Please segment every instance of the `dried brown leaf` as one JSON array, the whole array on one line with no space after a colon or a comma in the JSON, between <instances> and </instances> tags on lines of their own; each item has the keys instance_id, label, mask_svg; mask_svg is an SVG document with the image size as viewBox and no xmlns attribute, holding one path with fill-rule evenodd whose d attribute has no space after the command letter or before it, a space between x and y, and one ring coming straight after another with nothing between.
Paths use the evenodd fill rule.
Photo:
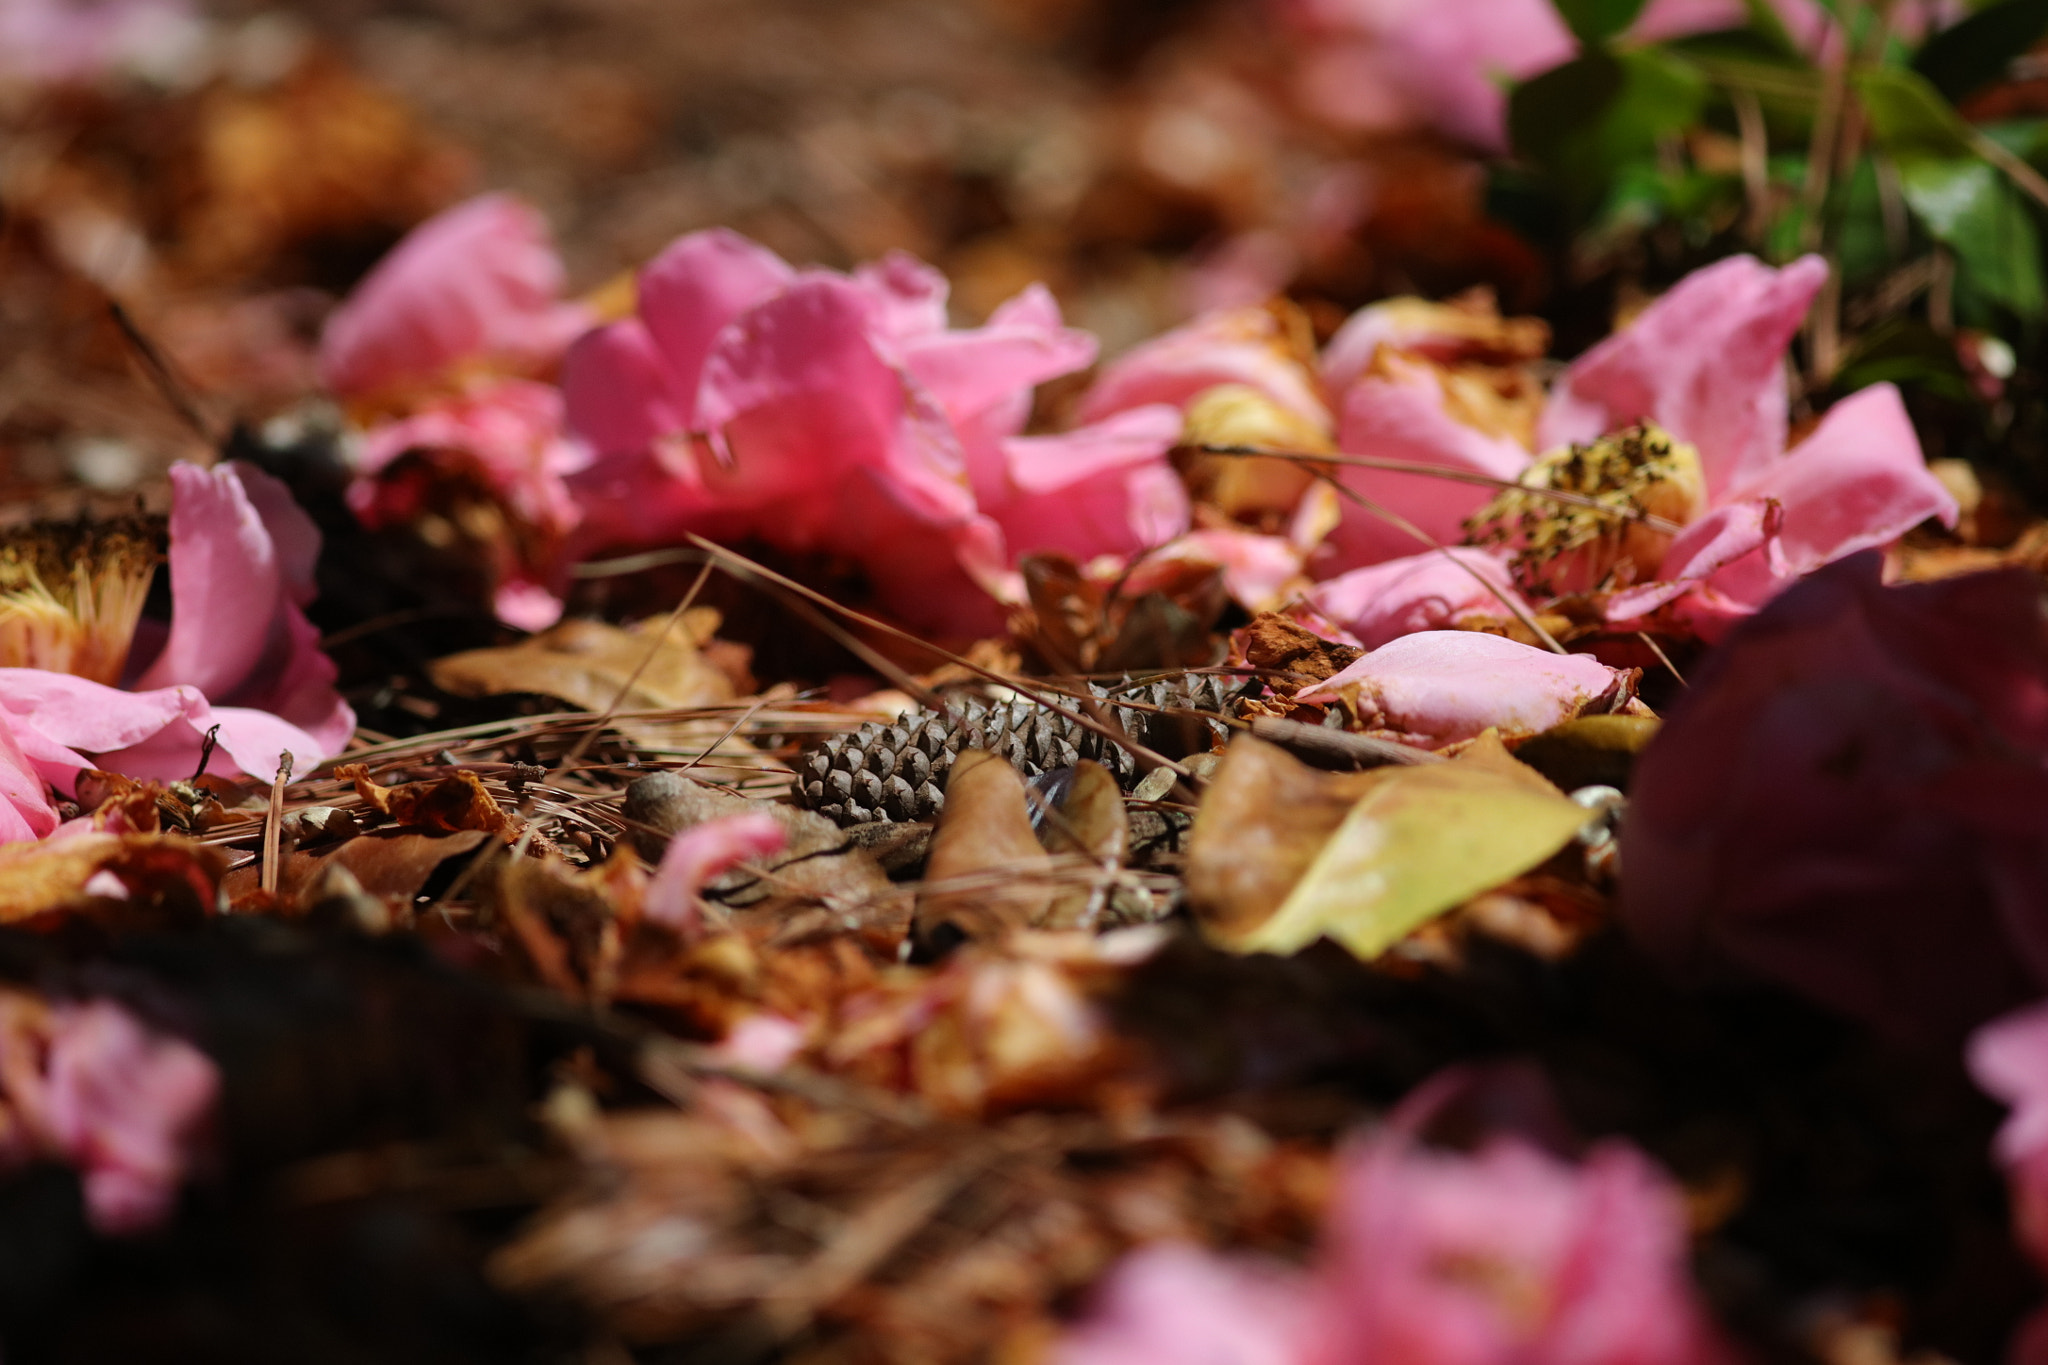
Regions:
<instances>
[{"instance_id":1,"label":"dried brown leaf","mask_svg":"<svg viewBox=\"0 0 2048 1365\"><path fill-rule=\"evenodd\" d=\"M950 774L945 808L935 833L926 869L926 888L919 893L913 924L913 938L925 952L939 953L963 941L995 937L1007 930L1042 924L1054 904L1048 857L1031 826L1022 778L1008 762L980 750L963 753Z\"/></svg>"}]
</instances>

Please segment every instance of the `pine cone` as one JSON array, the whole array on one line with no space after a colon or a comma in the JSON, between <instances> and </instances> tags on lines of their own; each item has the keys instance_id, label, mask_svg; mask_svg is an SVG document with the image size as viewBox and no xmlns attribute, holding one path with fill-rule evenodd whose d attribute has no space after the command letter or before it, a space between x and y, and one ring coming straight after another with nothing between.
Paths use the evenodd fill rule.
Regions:
<instances>
[{"instance_id":1,"label":"pine cone","mask_svg":"<svg viewBox=\"0 0 2048 1365\"><path fill-rule=\"evenodd\" d=\"M966 701L943 712L923 708L885 726L873 722L809 748L800 756L792 794L798 805L819 811L846 827L878 820L932 820L943 810L946 776L959 753L974 748L1002 754L1028 778L1087 759L1100 763L1129 791L1142 775L1128 750L1052 709L1021 696L1008 702ZM1119 700L1228 715L1242 687L1230 678L1193 674L1144 684L1090 685L1090 691L1105 702L1124 731L1146 747L1178 759L1228 732L1220 720L1199 720L1115 705Z\"/></svg>"}]
</instances>

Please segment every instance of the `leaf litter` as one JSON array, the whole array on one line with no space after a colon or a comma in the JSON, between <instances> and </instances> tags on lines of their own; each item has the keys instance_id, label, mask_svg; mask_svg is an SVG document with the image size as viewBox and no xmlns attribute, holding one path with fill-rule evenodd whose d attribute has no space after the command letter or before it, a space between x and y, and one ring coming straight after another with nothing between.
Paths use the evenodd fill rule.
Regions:
<instances>
[{"instance_id":1,"label":"leaf litter","mask_svg":"<svg viewBox=\"0 0 2048 1365\"><path fill-rule=\"evenodd\" d=\"M1892 389L1786 391L1786 357L1828 274L1819 257L1727 258L1682 278L1565 366L1529 287L1429 300L1315 284L1305 306L1215 268L1195 320L1098 342L1098 282L1049 292L1012 268L894 228L816 245L781 220L642 242L609 286L557 255L544 215L504 194L458 203L443 145L325 56L270 84L202 86L174 134L224 151L172 196L198 249L150 265L165 281L278 280L366 224L423 225L268 370L254 354L295 305L259 294L223 360L184 303L125 328L184 416L180 437L122 418L164 460L171 614L88 621L85 601L141 598L88 564L66 597L8 580L0 723L0 1246L47 1250L49 1293L0 1303L0 1345L26 1359L130 1358L160 1328L179 1349L263 1360L348 1337L335 1359L1118 1361L1392 1359L1430 1362L1990 1359L2035 1300L2037 1147L2039 946L2039 522L1997 478L1937 459ZM37 235L0 266L36 290L157 290L77 252L79 215L113 201L62 149L20 197ZM84 388L53 387L0 422L21 450L86 419ZM262 150L347 144L353 191ZM1489 113L1409 93L1415 116L1484 142ZM108 108L16 105L119 141ZM213 392L277 420L221 437ZM639 106L584 80L627 148ZM1412 40L1328 21L1330 52ZM117 382L91 350L66 358L75 386ZM167 354L204 359L200 402ZM223 1303L251 1325L206 1336Z\"/></svg>"}]
</instances>

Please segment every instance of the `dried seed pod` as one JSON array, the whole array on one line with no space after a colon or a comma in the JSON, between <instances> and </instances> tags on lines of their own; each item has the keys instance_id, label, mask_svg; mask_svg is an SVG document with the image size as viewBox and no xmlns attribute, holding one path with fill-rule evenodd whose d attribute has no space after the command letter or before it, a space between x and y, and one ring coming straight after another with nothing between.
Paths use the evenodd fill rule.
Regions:
<instances>
[{"instance_id":1,"label":"dried seed pod","mask_svg":"<svg viewBox=\"0 0 2048 1365\"><path fill-rule=\"evenodd\" d=\"M958 753L979 749L1001 755L1026 778L1088 760L1102 765L1127 792L1142 775L1129 752L1066 715L1022 696L1002 701L966 699L946 711L919 710L885 726L869 722L850 735L836 736L807 750L799 760L792 794L797 803L847 825L873 820L934 820L943 808L945 783ZM1228 732L1221 718L1232 714L1246 684L1222 676L1189 674L1174 678L1091 687L1126 732L1149 748L1174 758L1205 751ZM1118 703L1208 713L1202 716L1164 714Z\"/></svg>"}]
</instances>

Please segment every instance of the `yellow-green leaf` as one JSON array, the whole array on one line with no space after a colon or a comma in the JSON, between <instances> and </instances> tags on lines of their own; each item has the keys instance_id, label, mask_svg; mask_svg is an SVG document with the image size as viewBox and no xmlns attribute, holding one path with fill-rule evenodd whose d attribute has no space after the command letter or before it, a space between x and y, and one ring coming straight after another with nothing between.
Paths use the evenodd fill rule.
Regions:
<instances>
[{"instance_id":1,"label":"yellow-green leaf","mask_svg":"<svg viewBox=\"0 0 2048 1365\"><path fill-rule=\"evenodd\" d=\"M1476 745L1471 761L1381 771L1326 843L1279 909L1249 932L1222 945L1236 952L1294 953L1326 935L1362 958L1373 958L1429 920L1539 864L1563 847L1586 821L1588 813L1524 768L1525 777L1502 767L1506 755L1490 755Z\"/></svg>"}]
</instances>

